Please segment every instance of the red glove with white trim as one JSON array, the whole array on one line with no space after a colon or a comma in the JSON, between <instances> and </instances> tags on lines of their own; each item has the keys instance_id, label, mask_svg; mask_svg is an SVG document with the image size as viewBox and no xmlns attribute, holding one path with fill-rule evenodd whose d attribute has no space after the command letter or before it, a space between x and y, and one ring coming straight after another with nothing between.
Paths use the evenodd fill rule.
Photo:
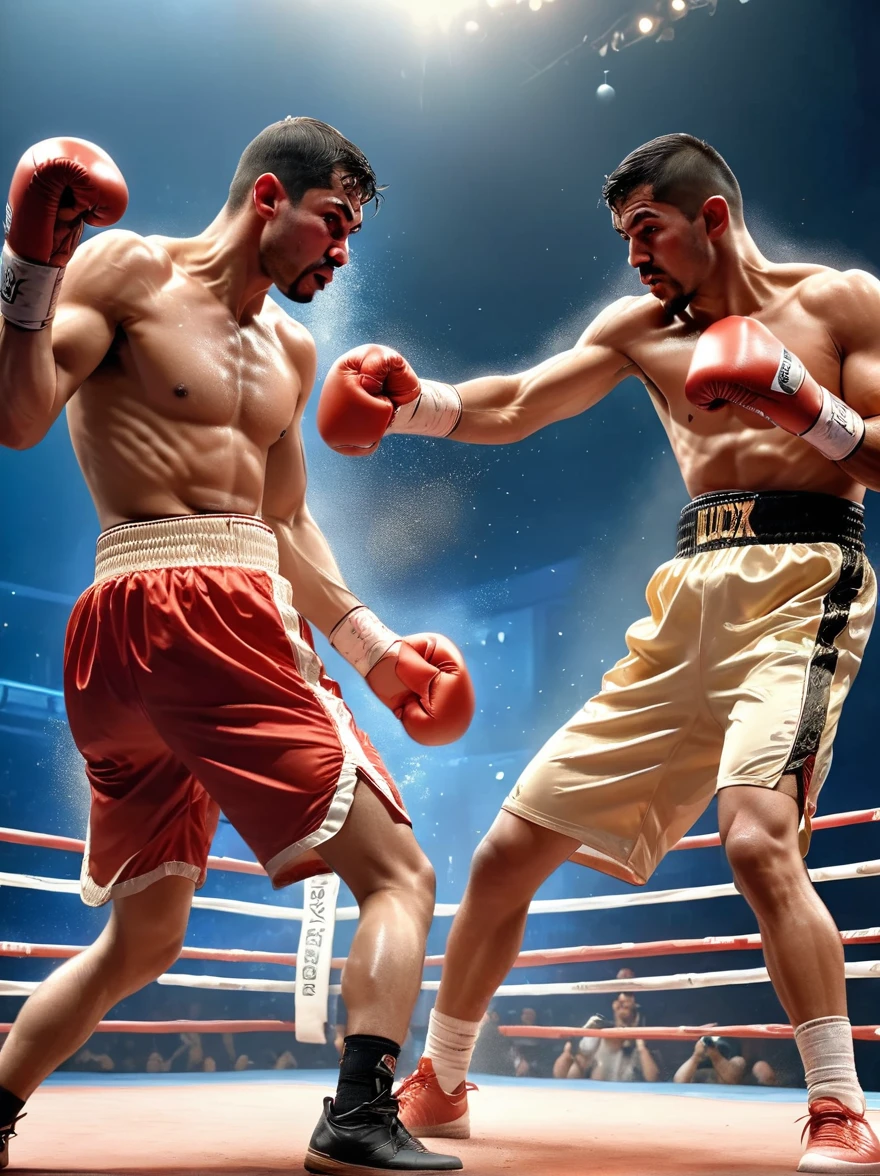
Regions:
<instances>
[{"instance_id":1,"label":"red glove with white trim","mask_svg":"<svg viewBox=\"0 0 880 1176\"><path fill-rule=\"evenodd\" d=\"M120 220L128 204L128 192L123 176L109 155L94 144L75 138L58 138L41 141L24 153L15 170L9 192L5 223L6 239L2 254L2 275L0 279L0 310L5 318L23 329L38 330L46 326L53 317L64 269L80 241L85 224L105 226Z\"/></svg>"},{"instance_id":2,"label":"red glove with white trim","mask_svg":"<svg viewBox=\"0 0 880 1176\"><path fill-rule=\"evenodd\" d=\"M697 343L685 385L686 398L697 407L711 411L731 403L758 413L789 433L802 437L832 461L842 461L854 453L864 439L865 421L841 399L822 386L808 373L800 360L763 324L754 318L731 316L715 323L702 333Z\"/></svg>"},{"instance_id":3,"label":"red glove with white trim","mask_svg":"<svg viewBox=\"0 0 880 1176\"><path fill-rule=\"evenodd\" d=\"M430 746L450 743L461 737L470 725L475 709L473 685L462 655L452 641L438 634L424 633L402 638L389 629L366 606L357 606L337 624L330 635L331 645L363 675L371 689L401 722L408 734L417 742Z\"/></svg>"},{"instance_id":4,"label":"red glove with white trim","mask_svg":"<svg viewBox=\"0 0 880 1176\"><path fill-rule=\"evenodd\" d=\"M421 380L406 359L393 349L375 344L367 344L346 353L333 364L323 384L317 411L317 429L327 444L338 452L349 455L367 455L376 451L385 433L410 433L441 437L448 436L457 424L461 414L461 400L454 386L430 380Z\"/></svg>"}]
</instances>

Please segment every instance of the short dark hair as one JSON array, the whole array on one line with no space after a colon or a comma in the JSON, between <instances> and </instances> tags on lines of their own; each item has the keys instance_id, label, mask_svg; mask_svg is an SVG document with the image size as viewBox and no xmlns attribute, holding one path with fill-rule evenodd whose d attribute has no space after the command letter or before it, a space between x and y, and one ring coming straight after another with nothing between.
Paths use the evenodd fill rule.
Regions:
<instances>
[{"instance_id":1,"label":"short dark hair","mask_svg":"<svg viewBox=\"0 0 880 1176\"><path fill-rule=\"evenodd\" d=\"M601 194L612 212L638 187L650 186L654 200L677 205L691 221L695 218L706 199L714 195L723 195L734 213L741 217L743 212L742 194L736 177L719 152L704 141L688 134L676 133L655 138L632 151L605 180Z\"/></svg>"},{"instance_id":2,"label":"short dark hair","mask_svg":"<svg viewBox=\"0 0 880 1176\"><path fill-rule=\"evenodd\" d=\"M346 189L356 194L362 205L379 198L380 189L374 172L363 152L330 125L312 118L289 116L263 129L246 147L241 157L229 189L227 206L232 212L241 208L249 197L256 179L262 174L271 173L277 177L293 203L298 203L310 188L330 188L334 173L339 174Z\"/></svg>"}]
</instances>

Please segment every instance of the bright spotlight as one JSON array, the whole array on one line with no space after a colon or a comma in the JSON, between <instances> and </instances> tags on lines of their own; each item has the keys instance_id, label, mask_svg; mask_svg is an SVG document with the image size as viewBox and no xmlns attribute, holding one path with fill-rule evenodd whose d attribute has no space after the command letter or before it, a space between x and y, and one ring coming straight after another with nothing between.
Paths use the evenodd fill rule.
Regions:
<instances>
[{"instance_id":1,"label":"bright spotlight","mask_svg":"<svg viewBox=\"0 0 880 1176\"><path fill-rule=\"evenodd\" d=\"M681 13L685 11L687 6L686 0L671 0L671 7L673 11Z\"/></svg>"},{"instance_id":2,"label":"bright spotlight","mask_svg":"<svg viewBox=\"0 0 880 1176\"><path fill-rule=\"evenodd\" d=\"M639 19L637 27L640 33L644 35L650 34L654 28L654 23L653 19L647 16L644 16Z\"/></svg>"},{"instance_id":3,"label":"bright spotlight","mask_svg":"<svg viewBox=\"0 0 880 1176\"><path fill-rule=\"evenodd\" d=\"M474 7L473 0L384 0L386 6L400 10L408 14L416 28L425 33L433 28L437 28L447 33L458 17L463 16L467 10ZM373 6L375 0L364 0Z\"/></svg>"},{"instance_id":4,"label":"bright spotlight","mask_svg":"<svg viewBox=\"0 0 880 1176\"><path fill-rule=\"evenodd\" d=\"M480 29L479 23L474 20L468 20L464 26L466 34L473 35L479 33Z\"/></svg>"},{"instance_id":5,"label":"bright spotlight","mask_svg":"<svg viewBox=\"0 0 880 1176\"><path fill-rule=\"evenodd\" d=\"M543 0L529 0L529 8L534 12L540 11L543 5Z\"/></svg>"}]
</instances>

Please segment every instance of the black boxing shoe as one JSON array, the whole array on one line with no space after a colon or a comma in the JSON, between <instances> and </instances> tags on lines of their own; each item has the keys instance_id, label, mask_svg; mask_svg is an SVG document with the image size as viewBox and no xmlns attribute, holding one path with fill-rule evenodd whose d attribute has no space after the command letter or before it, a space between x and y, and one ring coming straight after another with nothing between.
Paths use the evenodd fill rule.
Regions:
<instances>
[{"instance_id":1,"label":"black boxing shoe","mask_svg":"<svg viewBox=\"0 0 880 1176\"><path fill-rule=\"evenodd\" d=\"M410 1135L399 1119L397 1100L385 1091L374 1099L338 1116L333 1113L333 1099L325 1097L323 1114L312 1136L304 1164L306 1171L327 1176L343 1176L350 1173L365 1176L390 1172L409 1172L432 1173L461 1170L463 1165L457 1157L429 1152L421 1142Z\"/></svg>"},{"instance_id":2,"label":"black boxing shoe","mask_svg":"<svg viewBox=\"0 0 880 1176\"><path fill-rule=\"evenodd\" d=\"M14 1129L15 1125L25 1115L20 1115L15 1118L6 1126L0 1128L0 1170L5 1168L9 1165L8 1141L17 1134Z\"/></svg>"}]
</instances>

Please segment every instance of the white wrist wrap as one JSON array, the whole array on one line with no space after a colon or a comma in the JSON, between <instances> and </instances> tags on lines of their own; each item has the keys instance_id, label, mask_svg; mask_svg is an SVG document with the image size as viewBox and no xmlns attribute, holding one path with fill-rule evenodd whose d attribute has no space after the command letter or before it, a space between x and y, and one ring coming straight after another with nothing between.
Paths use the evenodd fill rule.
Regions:
<instances>
[{"instance_id":1,"label":"white wrist wrap","mask_svg":"<svg viewBox=\"0 0 880 1176\"><path fill-rule=\"evenodd\" d=\"M823 397L822 407L816 422L801 436L826 457L833 461L841 461L850 456L862 442L865 431L864 419L842 400L822 387Z\"/></svg>"},{"instance_id":2,"label":"white wrist wrap","mask_svg":"<svg viewBox=\"0 0 880 1176\"><path fill-rule=\"evenodd\" d=\"M452 385L430 380L420 380L421 393L414 400L397 408L386 430L385 434L404 433L440 437L447 437L459 422L462 410L461 400L457 389Z\"/></svg>"},{"instance_id":3,"label":"white wrist wrap","mask_svg":"<svg viewBox=\"0 0 880 1176\"><path fill-rule=\"evenodd\" d=\"M12 251L8 244L4 244L0 269L0 312L5 318L21 328L32 330L41 330L50 323L54 315L64 268L27 262Z\"/></svg>"},{"instance_id":4,"label":"white wrist wrap","mask_svg":"<svg viewBox=\"0 0 880 1176\"><path fill-rule=\"evenodd\" d=\"M358 606L343 618L333 630L330 636L331 644L364 678L394 643L400 640L399 636L382 623L367 606Z\"/></svg>"}]
</instances>

